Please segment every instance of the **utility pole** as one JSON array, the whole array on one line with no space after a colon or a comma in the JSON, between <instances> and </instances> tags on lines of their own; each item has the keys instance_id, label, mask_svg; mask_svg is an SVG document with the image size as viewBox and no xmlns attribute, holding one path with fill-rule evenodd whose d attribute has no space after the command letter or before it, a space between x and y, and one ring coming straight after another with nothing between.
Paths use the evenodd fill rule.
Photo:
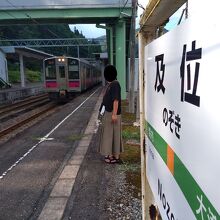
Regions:
<instances>
[{"instance_id":1,"label":"utility pole","mask_svg":"<svg viewBox=\"0 0 220 220\"><path fill-rule=\"evenodd\" d=\"M135 112L134 103L135 99L134 92L134 83L135 79L134 75L135 67L135 28L136 10L137 0L132 0L132 15L131 22L130 39L130 67L129 86L129 111L130 113L134 113Z\"/></svg>"}]
</instances>

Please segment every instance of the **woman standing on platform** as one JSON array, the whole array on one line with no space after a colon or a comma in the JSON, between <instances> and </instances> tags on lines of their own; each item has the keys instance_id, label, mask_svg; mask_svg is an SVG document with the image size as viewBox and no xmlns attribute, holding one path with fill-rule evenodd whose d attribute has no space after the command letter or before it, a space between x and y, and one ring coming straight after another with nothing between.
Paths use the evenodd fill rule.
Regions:
<instances>
[{"instance_id":1,"label":"woman standing on platform","mask_svg":"<svg viewBox=\"0 0 220 220\"><path fill-rule=\"evenodd\" d=\"M117 80L117 72L116 68L112 65L107 65L104 70L104 76L108 84L105 92L103 98L102 106L100 111L104 112L102 123L102 127L101 136L100 146L99 150L101 154L105 156L105 162L112 164L117 163L121 163L120 157L120 153L123 152L122 138L121 129L121 88L119 83Z\"/></svg>"}]
</instances>

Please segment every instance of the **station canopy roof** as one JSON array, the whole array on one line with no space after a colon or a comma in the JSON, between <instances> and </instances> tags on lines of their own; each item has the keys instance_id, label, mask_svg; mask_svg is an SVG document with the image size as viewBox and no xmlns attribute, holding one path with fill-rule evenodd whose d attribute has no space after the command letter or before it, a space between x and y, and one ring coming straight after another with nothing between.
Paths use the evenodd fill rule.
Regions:
<instances>
[{"instance_id":1,"label":"station canopy roof","mask_svg":"<svg viewBox=\"0 0 220 220\"><path fill-rule=\"evenodd\" d=\"M146 8L146 9L142 15L140 21L140 31L142 31L146 33L150 33L155 32L155 29L160 26L162 26L168 21L170 16L178 10L186 1L187 0L165 0L161 1L155 0L150 0Z\"/></svg>"},{"instance_id":2,"label":"station canopy roof","mask_svg":"<svg viewBox=\"0 0 220 220\"><path fill-rule=\"evenodd\" d=\"M45 53L45 52L30 48L26 47L21 47L17 48L13 46L6 46L4 47L0 47L1 50L6 54L10 56L14 56L12 55L15 54L22 55L26 57L38 59L40 60L54 56L51 54Z\"/></svg>"}]
</instances>

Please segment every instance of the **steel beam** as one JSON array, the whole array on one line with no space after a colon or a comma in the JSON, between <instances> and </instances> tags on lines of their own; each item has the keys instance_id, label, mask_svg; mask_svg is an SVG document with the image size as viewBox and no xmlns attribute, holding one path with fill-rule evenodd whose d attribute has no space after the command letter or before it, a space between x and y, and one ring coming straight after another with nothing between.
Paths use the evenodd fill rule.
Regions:
<instances>
[{"instance_id":1,"label":"steel beam","mask_svg":"<svg viewBox=\"0 0 220 220\"><path fill-rule=\"evenodd\" d=\"M111 23L115 21L120 17L123 16L122 12L119 8L104 8L106 9L100 8L74 8L72 9L16 9L0 10L0 24L4 25L9 24L34 23L32 24L52 23L50 22L57 23L70 23L68 24L84 23L88 24L93 23ZM131 8L124 8L123 13L125 13L129 16L131 16Z\"/></svg>"}]
</instances>

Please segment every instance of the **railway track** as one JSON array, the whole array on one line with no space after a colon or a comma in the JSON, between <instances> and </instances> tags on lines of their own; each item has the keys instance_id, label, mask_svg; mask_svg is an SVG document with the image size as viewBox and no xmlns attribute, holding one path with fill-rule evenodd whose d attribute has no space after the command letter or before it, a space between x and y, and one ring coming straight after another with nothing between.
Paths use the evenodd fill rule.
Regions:
<instances>
[{"instance_id":1,"label":"railway track","mask_svg":"<svg viewBox=\"0 0 220 220\"><path fill-rule=\"evenodd\" d=\"M12 133L19 128L27 126L28 123L30 123L41 116L45 115L49 112L57 107L56 103L51 103L49 100L47 95L42 95L40 96L31 98L27 100L23 100L23 101L6 106L0 108L0 139Z\"/></svg>"},{"instance_id":2,"label":"railway track","mask_svg":"<svg viewBox=\"0 0 220 220\"><path fill-rule=\"evenodd\" d=\"M39 95L34 97L30 97L21 101L0 107L0 120L1 118L1 117L5 115L10 113L10 112L14 111L27 107L27 106L35 104L40 102L41 101L49 101L48 94L41 94L43 95Z\"/></svg>"}]
</instances>

